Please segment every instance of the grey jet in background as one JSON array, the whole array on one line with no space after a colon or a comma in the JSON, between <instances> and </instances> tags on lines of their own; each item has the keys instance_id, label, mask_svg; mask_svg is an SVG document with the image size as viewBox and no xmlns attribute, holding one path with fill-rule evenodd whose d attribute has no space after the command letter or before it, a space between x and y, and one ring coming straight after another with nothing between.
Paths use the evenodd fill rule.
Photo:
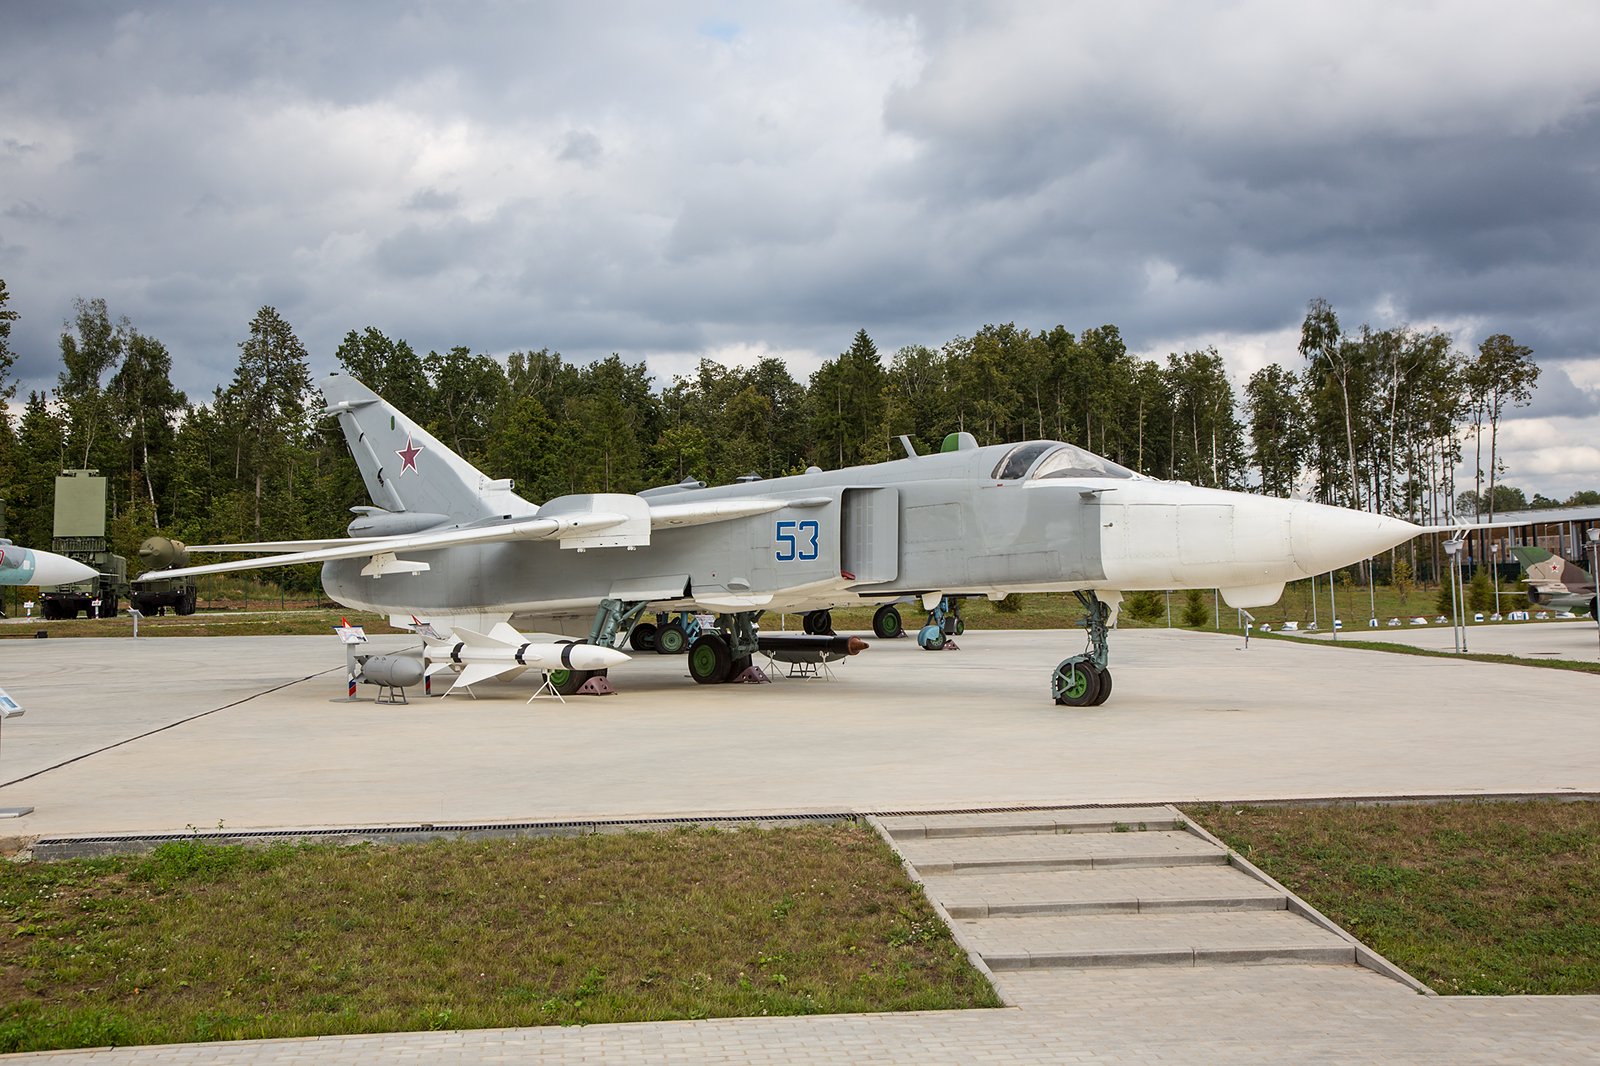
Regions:
<instances>
[{"instance_id":1,"label":"grey jet in background","mask_svg":"<svg viewBox=\"0 0 1600 1066\"><path fill-rule=\"evenodd\" d=\"M319 382L328 415L337 418L371 497L340 540L202 545L190 551L278 553L269 557L151 572L145 580L320 561L326 594L353 609L376 612L453 650L461 670L490 643L508 670L527 668L525 628L614 648L627 642L664 651L687 635L690 673L701 684L740 677L756 650L805 651L804 637L761 632L756 621L766 611L817 613L839 607L878 604L880 623L896 604L917 601L929 611L948 598L1043 592L1075 593L1087 609L1088 648L1058 664L1050 679L1056 703L1079 706L1101 703L1111 691L1107 632L1124 591L1217 588L1230 607L1249 608L1276 603L1286 583L1353 564L1425 531L1402 520L1308 502L1205 488L1143 476L1068 443L1040 441L982 447L969 433L951 434L940 453L907 457L876 464L712 487L690 480L637 493L569 494L536 506L515 493L511 481L490 479L354 378L335 373ZM588 672L539 660L560 686L574 690ZM694 612L715 614L717 622L693 636L682 629ZM646 640L646 613L672 620Z\"/></svg>"},{"instance_id":2,"label":"grey jet in background","mask_svg":"<svg viewBox=\"0 0 1600 1066\"><path fill-rule=\"evenodd\" d=\"M1600 613L1597 609L1595 580L1586 570L1564 558L1539 547L1511 547L1511 554L1524 566L1528 600L1535 606L1589 613L1599 619Z\"/></svg>"}]
</instances>

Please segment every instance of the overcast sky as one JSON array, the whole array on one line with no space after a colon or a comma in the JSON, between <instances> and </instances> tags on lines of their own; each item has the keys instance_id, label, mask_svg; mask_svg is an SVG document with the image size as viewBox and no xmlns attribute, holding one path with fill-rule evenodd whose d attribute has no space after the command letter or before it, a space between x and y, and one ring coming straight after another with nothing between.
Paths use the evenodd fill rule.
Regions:
<instances>
[{"instance_id":1,"label":"overcast sky","mask_svg":"<svg viewBox=\"0 0 1600 1066\"><path fill-rule=\"evenodd\" d=\"M1442 326L1465 348L1498 331L1532 346L1545 372L1535 406L1506 428L1510 482L1553 495L1600 485L1600 139L1600 7L1580 2L885 3L336 4L77 4L62 1L9 4L0 20L0 275L11 289L24 390L54 382L58 333L75 295L99 296L173 351L176 382L197 399L228 378L254 310L271 303L293 324L323 373L342 334L370 324L423 350L466 344L479 353L550 347L580 361L617 351L668 378L706 354L732 363L781 354L802 378L865 327L883 348L944 341L992 321L1077 330L1111 322L1145 355L1215 343L1239 378L1273 358L1297 366L1298 323L1311 296L1327 297L1347 324Z\"/></svg>"}]
</instances>

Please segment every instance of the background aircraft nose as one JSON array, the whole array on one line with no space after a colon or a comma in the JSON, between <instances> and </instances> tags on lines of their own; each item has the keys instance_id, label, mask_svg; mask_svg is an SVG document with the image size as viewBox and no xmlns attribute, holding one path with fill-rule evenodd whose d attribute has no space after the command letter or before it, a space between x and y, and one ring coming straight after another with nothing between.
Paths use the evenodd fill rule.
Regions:
<instances>
[{"instance_id":1,"label":"background aircraft nose","mask_svg":"<svg viewBox=\"0 0 1600 1066\"><path fill-rule=\"evenodd\" d=\"M1301 501L1296 505L1291 521L1293 552L1296 566L1308 576L1323 573L1358 562L1403 543L1422 532L1421 528L1409 522L1371 513Z\"/></svg>"},{"instance_id":2,"label":"background aircraft nose","mask_svg":"<svg viewBox=\"0 0 1600 1066\"><path fill-rule=\"evenodd\" d=\"M83 563L52 553L35 550L33 554L35 562L35 568L32 580L33 584L46 587L81 582L93 578L97 572Z\"/></svg>"}]
</instances>

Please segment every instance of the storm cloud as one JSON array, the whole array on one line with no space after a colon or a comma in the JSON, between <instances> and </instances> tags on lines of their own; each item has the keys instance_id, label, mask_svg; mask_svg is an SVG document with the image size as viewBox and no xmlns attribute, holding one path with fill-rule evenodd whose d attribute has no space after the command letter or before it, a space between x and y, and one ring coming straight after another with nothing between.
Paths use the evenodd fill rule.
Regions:
<instances>
[{"instance_id":1,"label":"storm cloud","mask_svg":"<svg viewBox=\"0 0 1600 1066\"><path fill-rule=\"evenodd\" d=\"M369 324L426 348L555 348L578 360L617 351L668 375L705 356L782 350L802 376L865 327L884 346L940 342L990 321L1077 329L1114 322L1139 351L1215 342L1239 374L1267 358L1293 359L1293 331L1310 296L1329 298L1347 324L1442 326L1464 346L1505 331L1552 365L1549 395L1520 415L1545 427L1526 441L1592 436L1600 343L1599 12L1580 3L1245 3L1132 3L397 5L50 4L9 12L0 50L0 274L12 290L24 388L55 377L55 336L74 295L98 296L173 349L179 385L198 395L229 376L248 318L264 302L280 308L325 370L343 333Z\"/></svg>"}]
</instances>

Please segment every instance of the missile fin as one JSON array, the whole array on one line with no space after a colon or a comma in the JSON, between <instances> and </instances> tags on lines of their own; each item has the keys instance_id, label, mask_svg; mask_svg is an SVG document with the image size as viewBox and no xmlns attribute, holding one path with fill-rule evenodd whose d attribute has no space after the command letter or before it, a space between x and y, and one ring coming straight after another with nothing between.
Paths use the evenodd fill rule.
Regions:
<instances>
[{"instance_id":1,"label":"missile fin","mask_svg":"<svg viewBox=\"0 0 1600 1066\"><path fill-rule=\"evenodd\" d=\"M513 627L505 622L497 622L489 632L489 636L514 646L519 646L529 641Z\"/></svg>"},{"instance_id":2,"label":"missile fin","mask_svg":"<svg viewBox=\"0 0 1600 1066\"><path fill-rule=\"evenodd\" d=\"M452 631L457 641L464 644L468 647L490 650L502 650L515 645L494 636L464 629L457 629ZM515 643L522 643L520 637Z\"/></svg>"},{"instance_id":3,"label":"missile fin","mask_svg":"<svg viewBox=\"0 0 1600 1066\"><path fill-rule=\"evenodd\" d=\"M477 683L500 676L510 670L521 670L515 664L483 663L472 663L465 666L450 690L452 692L457 688L465 688Z\"/></svg>"}]
</instances>

